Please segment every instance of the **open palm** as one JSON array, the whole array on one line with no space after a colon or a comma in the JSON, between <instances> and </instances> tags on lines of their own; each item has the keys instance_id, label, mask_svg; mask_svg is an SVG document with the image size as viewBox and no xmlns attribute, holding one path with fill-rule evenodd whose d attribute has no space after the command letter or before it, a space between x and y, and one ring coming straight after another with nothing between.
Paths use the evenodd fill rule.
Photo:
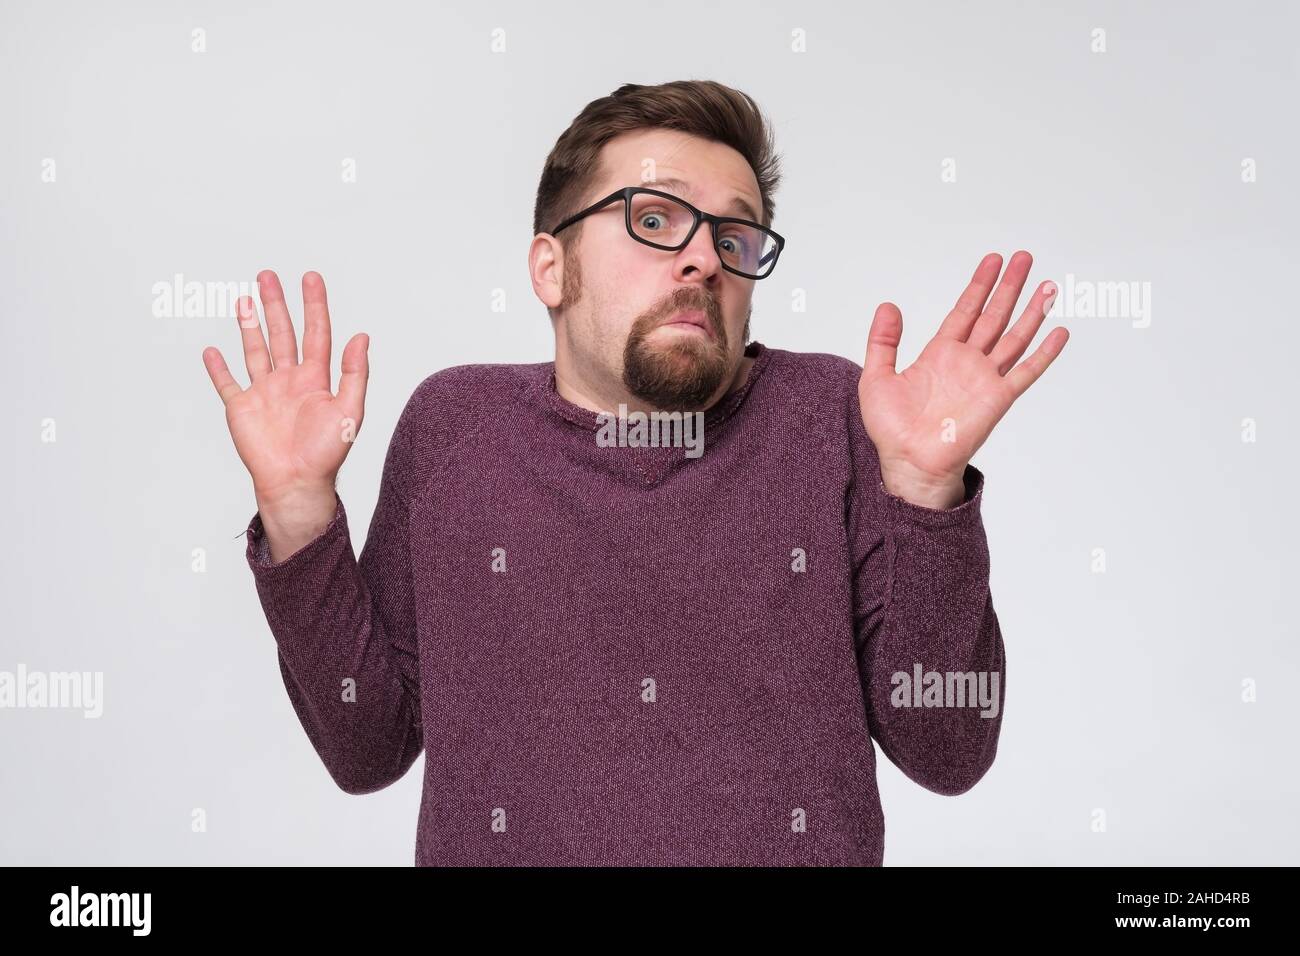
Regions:
<instances>
[{"instance_id":1,"label":"open palm","mask_svg":"<svg viewBox=\"0 0 1300 956\"><path fill-rule=\"evenodd\" d=\"M968 462L1012 404L1036 380L1064 347L1070 333L1063 327L1055 328L1029 358L1017 365L1045 317L1056 288L1047 282L1036 291L1018 322L1004 334L1033 259L1024 251L1014 254L992 300L988 298L1002 268L1001 257L994 253L984 257L968 286L935 335L911 366L898 373L894 368L902 332L902 315L893 303L881 303L872 322L859 392L864 427L878 450L882 474L936 488L959 482Z\"/></svg>"},{"instance_id":2,"label":"open palm","mask_svg":"<svg viewBox=\"0 0 1300 956\"><path fill-rule=\"evenodd\" d=\"M228 426L238 453L250 473L259 499L272 501L307 490L330 489L362 424L368 371L368 336L354 335L343 351L338 394L330 389L330 323L323 278L313 271L303 276L304 324L302 359L298 359L297 343L278 277L268 269L257 276L270 342L269 353L252 300L240 299L238 306L245 358L250 378L249 388L242 388L230 373L218 349L204 349L203 362L225 406Z\"/></svg>"}]
</instances>

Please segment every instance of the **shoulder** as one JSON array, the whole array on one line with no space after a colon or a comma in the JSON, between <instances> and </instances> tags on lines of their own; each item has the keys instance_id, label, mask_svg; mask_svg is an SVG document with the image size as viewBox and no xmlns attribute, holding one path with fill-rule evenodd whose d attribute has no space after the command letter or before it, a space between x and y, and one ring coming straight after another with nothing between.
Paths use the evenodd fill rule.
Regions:
<instances>
[{"instance_id":1,"label":"shoulder","mask_svg":"<svg viewBox=\"0 0 1300 956\"><path fill-rule=\"evenodd\" d=\"M512 403L518 401L523 392L537 381L544 368L544 363L528 364L467 364L450 367L430 374L415 387L402 413L402 422L411 428L446 421L463 425L479 419L485 414L501 413Z\"/></svg>"},{"instance_id":2,"label":"shoulder","mask_svg":"<svg viewBox=\"0 0 1300 956\"><path fill-rule=\"evenodd\" d=\"M487 423L509 418L514 407L542 373L543 363L530 364L469 364L450 367L428 375L415 387L400 414L394 433L394 443L416 461L442 456L455 447L471 441Z\"/></svg>"},{"instance_id":3,"label":"shoulder","mask_svg":"<svg viewBox=\"0 0 1300 956\"><path fill-rule=\"evenodd\" d=\"M861 467L867 467L874 461L875 451L863 427L858 388L863 369L857 362L838 354L772 349L772 360L764 377L772 375L770 401L784 410L782 414L787 416L785 432L787 445L798 442L817 454L821 467L836 471L847 486Z\"/></svg>"},{"instance_id":4,"label":"shoulder","mask_svg":"<svg viewBox=\"0 0 1300 956\"><path fill-rule=\"evenodd\" d=\"M509 399L536 380L543 367L543 363L525 364L498 364L467 364L450 367L430 374L416 386L411 399L412 403L438 403L469 406Z\"/></svg>"},{"instance_id":5,"label":"shoulder","mask_svg":"<svg viewBox=\"0 0 1300 956\"><path fill-rule=\"evenodd\" d=\"M772 348L770 364L765 374L782 393L796 399L821 418L831 410L840 415L856 394L862 367L851 359L832 353L798 352Z\"/></svg>"}]
</instances>

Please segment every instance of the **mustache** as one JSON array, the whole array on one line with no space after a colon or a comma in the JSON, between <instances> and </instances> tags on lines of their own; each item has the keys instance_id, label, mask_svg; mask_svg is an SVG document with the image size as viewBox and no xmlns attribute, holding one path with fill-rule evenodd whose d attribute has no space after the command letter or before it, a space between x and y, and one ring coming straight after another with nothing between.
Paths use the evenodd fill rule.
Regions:
<instances>
[{"instance_id":1,"label":"mustache","mask_svg":"<svg viewBox=\"0 0 1300 956\"><path fill-rule=\"evenodd\" d=\"M716 338L722 339L725 331L723 326L721 305L716 297L707 291L699 288L685 288L676 290L668 296L655 308L646 313L637 324L647 331L656 327L678 312L696 310L703 312Z\"/></svg>"}]
</instances>

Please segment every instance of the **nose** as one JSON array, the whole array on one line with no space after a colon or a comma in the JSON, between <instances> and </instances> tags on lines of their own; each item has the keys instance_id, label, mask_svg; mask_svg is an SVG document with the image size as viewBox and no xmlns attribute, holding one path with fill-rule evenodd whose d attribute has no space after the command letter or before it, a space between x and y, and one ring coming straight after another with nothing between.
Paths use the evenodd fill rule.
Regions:
<instances>
[{"instance_id":1,"label":"nose","mask_svg":"<svg viewBox=\"0 0 1300 956\"><path fill-rule=\"evenodd\" d=\"M687 246L677 252L674 264L674 277L681 281L701 281L714 284L722 271L720 260L714 245L712 229L709 223L702 221Z\"/></svg>"}]
</instances>

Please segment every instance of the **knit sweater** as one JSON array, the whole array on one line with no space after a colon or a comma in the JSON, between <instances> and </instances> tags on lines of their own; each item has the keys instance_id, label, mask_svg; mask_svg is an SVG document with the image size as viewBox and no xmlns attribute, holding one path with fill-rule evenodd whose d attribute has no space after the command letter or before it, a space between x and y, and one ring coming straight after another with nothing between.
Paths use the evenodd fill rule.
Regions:
<instances>
[{"instance_id":1,"label":"knit sweater","mask_svg":"<svg viewBox=\"0 0 1300 956\"><path fill-rule=\"evenodd\" d=\"M247 528L247 557L277 651L284 686L312 746L337 785L350 795L377 791L400 779L423 750L425 757L415 850L416 865L881 865L885 831L872 743L909 778L935 793L957 795L971 788L994 762L1005 694L1003 643L989 588L989 554L980 512L984 475L968 464L963 502L941 511L889 494L858 406L859 365L841 356L789 352L752 342L745 353L755 359L744 381L703 414L703 452L597 441L609 419L564 399L555 388L554 363L457 366L430 375L418 385L401 413L387 450L376 507L358 560L341 496L332 520L316 538L277 564L271 560L259 513ZM991 678L985 707L975 703L975 679Z\"/></svg>"}]
</instances>

